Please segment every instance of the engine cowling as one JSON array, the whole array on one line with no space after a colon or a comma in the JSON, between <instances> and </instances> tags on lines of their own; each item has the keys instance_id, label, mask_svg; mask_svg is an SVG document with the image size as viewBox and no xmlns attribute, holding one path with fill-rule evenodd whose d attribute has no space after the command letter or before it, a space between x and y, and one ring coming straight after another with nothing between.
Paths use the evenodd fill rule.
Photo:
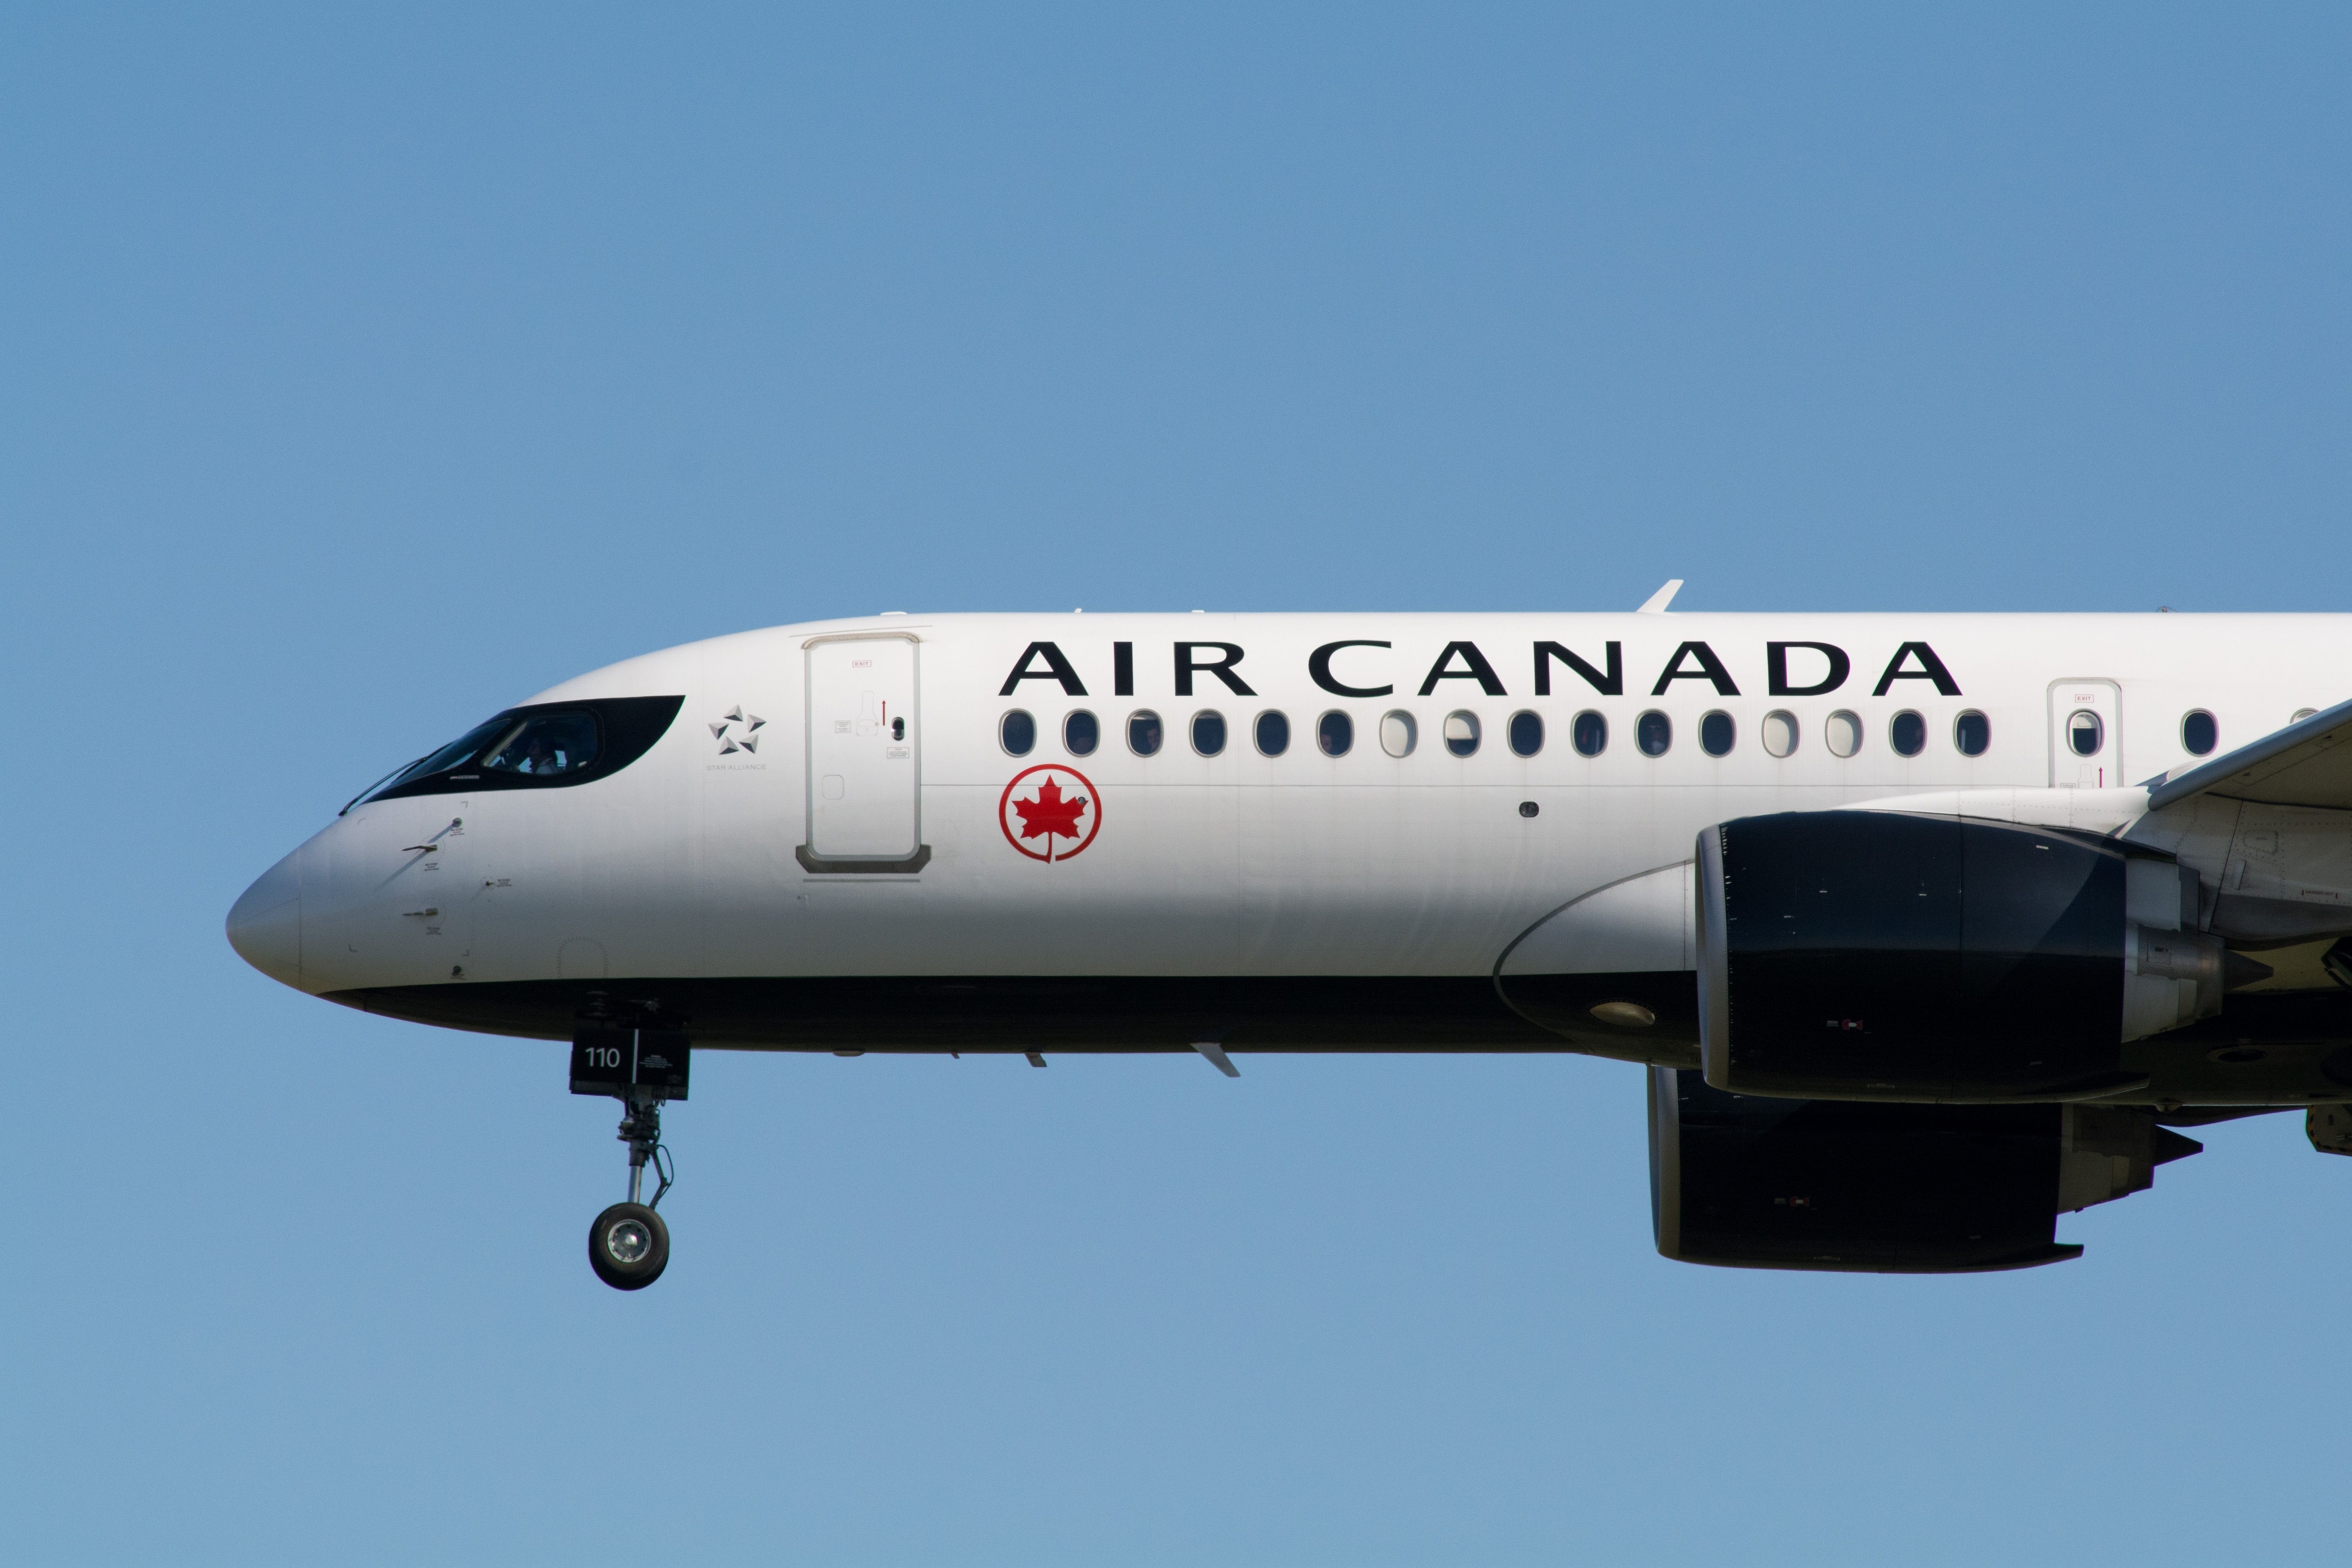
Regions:
<instances>
[{"instance_id":1,"label":"engine cowling","mask_svg":"<svg viewBox=\"0 0 2352 1568\"><path fill-rule=\"evenodd\" d=\"M1650 1144L1654 1226L1658 1252L1675 1260L1731 1267L1870 1272L1948 1273L2023 1268L2074 1258L2083 1248L2053 1239L2057 1215L2147 1188L2156 1164L2199 1152L2202 1145L2157 1124L2153 1112L2134 1108L2049 1104L1999 1106L1813 1101L1737 1095L1712 1089L1696 1071L1654 1067L1650 1072Z\"/></svg>"},{"instance_id":2,"label":"engine cowling","mask_svg":"<svg viewBox=\"0 0 2352 1568\"><path fill-rule=\"evenodd\" d=\"M2106 841L2005 823L1864 810L1754 816L1717 825L1698 836L1697 944L1702 1063L1709 1085L1747 1094L1957 1102L2080 1098L2125 1091L2137 1079L2122 1060L2125 1043L2219 1013L2225 984L2222 942L2195 930L2196 882L2170 860L2134 856Z\"/></svg>"}]
</instances>

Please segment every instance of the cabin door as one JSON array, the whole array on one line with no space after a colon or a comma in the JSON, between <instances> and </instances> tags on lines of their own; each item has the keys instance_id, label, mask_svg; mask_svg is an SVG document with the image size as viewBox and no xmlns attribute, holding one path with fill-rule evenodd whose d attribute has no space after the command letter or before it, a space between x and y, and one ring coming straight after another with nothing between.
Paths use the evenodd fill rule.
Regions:
<instances>
[{"instance_id":1,"label":"cabin door","mask_svg":"<svg viewBox=\"0 0 2352 1568\"><path fill-rule=\"evenodd\" d=\"M920 850L918 645L912 637L894 634L824 639L807 647L807 859L813 868L847 870L910 868Z\"/></svg>"}]
</instances>

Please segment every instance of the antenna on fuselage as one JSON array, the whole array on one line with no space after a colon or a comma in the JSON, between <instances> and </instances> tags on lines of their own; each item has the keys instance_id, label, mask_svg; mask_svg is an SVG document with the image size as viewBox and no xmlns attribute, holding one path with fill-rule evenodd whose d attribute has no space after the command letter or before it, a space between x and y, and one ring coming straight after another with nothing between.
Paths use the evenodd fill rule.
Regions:
<instances>
[{"instance_id":1,"label":"antenna on fuselage","mask_svg":"<svg viewBox=\"0 0 2352 1568\"><path fill-rule=\"evenodd\" d=\"M1684 584L1684 579L1673 579L1668 581L1636 610L1638 614L1664 615L1668 613L1667 607Z\"/></svg>"},{"instance_id":2,"label":"antenna on fuselage","mask_svg":"<svg viewBox=\"0 0 2352 1568\"><path fill-rule=\"evenodd\" d=\"M1192 1047L1226 1077L1237 1079L1240 1074L1222 1047L1221 1043L1214 1039L1192 1041Z\"/></svg>"}]
</instances>

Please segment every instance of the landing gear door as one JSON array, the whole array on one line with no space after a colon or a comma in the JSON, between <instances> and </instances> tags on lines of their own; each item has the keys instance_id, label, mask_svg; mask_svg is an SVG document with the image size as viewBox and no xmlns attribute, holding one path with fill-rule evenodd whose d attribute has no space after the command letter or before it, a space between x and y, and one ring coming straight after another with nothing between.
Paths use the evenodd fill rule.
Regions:
<instances>
[{"instance_id":1,"label":"landing gear door","mask_svg":"<svg viewBox=\"0 0 2352 1568\"><path fill-rule=\"evenodd\" d=\"M2123 784L2119 689L2113 680L2078 679L2053 682L2049 694L2051 784L2056 787L2109 788Z\"/></svg>"},{"instance_id":2,"label":"landing gear door","mask_svg":"<svg viewBox=\"0 0 2352 1568\"><path fill-rule=\"evenodd\" d=\"M920 736L917 641L896 634L823 638L807 646L807 829L798 856L806 869L824 871L911 871L929 858L920 840Z\"/></svg>"}]
</instances>

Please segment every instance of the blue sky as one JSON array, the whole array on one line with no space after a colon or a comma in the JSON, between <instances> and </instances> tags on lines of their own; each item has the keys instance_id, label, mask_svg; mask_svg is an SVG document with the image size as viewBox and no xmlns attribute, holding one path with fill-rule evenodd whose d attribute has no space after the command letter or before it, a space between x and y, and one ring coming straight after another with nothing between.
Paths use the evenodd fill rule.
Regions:
<instances>
[{"instance_id":1,"label":"blue sky","mask_svg":"<svg viewBox=\"0 0 2352 1568\"><path fill-rule=\"evenodd\" d=\"M617 1297L582 1265L583 1226L621 1181L611 1107L562 1093L562 1050L361 1018L277 988L234 959L219 921L244 883L383 770L556 679L651 647L757 626L877 609L1625 608L1683 575L1682 608L2341 610L2347 465L2347 20L2332 8L919 9L19 8L0 18L0 597L11 877L1 931L16 1026L0 1402L0 1526L16 1561L953 1563L2158 1563L2332 1555L2347 1442L2333 1395L2352 1176L2282 1117L2214 1130L2149 1193L2063 1223L2080 1263L1951 1281L1757 1275L1671 1266L1649 1249L1640 1073L1588 1060L1252 1058L1231 1084L1197 1061L706 1058L671 1123L678 1259L655 1291Z\"/></svg>"}]
</instances>

